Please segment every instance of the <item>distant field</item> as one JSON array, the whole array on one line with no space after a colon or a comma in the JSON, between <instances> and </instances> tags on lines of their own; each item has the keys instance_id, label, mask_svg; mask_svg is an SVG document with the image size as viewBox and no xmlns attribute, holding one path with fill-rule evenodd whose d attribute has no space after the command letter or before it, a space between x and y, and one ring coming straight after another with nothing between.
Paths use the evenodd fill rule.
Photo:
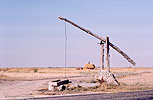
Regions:
<instances>
[{"instance_id":1,"label":"distant field","mask_svg":"<svg viewBox=\"0 0 153 100\"><path fill-rule=\"evenodd\" d=\"M86 76L90 75L88 76L92 75L91 76L95 75L99 72L99 68L97 68L93 70L87 70L89 69L83 70L78 70L75 68L65 68L67 69L63 68L0 68L0 79L11 80L32 80L43 79L52 78L65 77L65 73L66 75L66 77L84 76ZM138 72L145 71L143 72L153 70L153 67L146 67L148 68L143 67L133 68L128 68L125 67L121 68L111 68L111 71L115 73L121 73L123 74L127 72L129 73L132 72Z\"/></svg>"},{"instance_id":2,"label":"distant field","mask_svg":"<svg viewBox=\"0 0 153 100\"><path fill-rule=\"evenodd\" d=\"M76 70L76 68L65 68L67 69L63 68L1 68L0 71L1 69L0 73L1 71L0 75L0 79L13 80L32 80L41 79L54 78L65 77L65 73L66 75L66 77L71 77L82 76L82 75L86 76L86 74L94 74L94 75L99 71L98 69L94 70Z\"/></svg>"}]
</instances>

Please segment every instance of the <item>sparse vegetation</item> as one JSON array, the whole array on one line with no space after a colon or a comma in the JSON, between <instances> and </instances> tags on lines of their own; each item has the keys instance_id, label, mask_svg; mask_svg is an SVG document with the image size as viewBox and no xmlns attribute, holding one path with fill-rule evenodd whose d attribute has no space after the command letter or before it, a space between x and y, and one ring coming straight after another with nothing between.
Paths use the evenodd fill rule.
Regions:
<instances>
[{"instance_id":1,"label":"sparse vegetation","mask_svg":"<svg viewBox=\"0 0 153 100\"><path fill-rule=\"evenodd\" d=\"M38 69L36 68L34 68L34 73L38 72Z\"/></svg>"},{"instance_id":2,"label":"sparse vegetation","mask_svg":"<svg viewBox=\"0 0 153 100\"><path fill-rule=\"evenodd\" d=\"M0 79L4 79L8 78L8 76L3 74L0 74Z\"/></svg>"}]
</instances>

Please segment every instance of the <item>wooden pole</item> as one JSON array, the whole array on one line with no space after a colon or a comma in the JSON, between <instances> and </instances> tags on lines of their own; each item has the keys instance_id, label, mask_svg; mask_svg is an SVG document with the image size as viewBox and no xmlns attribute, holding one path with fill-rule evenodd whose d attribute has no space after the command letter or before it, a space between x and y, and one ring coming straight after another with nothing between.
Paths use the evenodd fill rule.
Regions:
<instances>
[{"instance_id":1,"label":"wooden pole","mask_svg":"<svg viewBox=\"0 0 153 100\"><path fill-rule=\"evenodd\" d=\"M109 37L106 36L106 70L109 71L110 71L110 65L109 52Z\"/></svg>"},{"instance_id":2,"label":"wooden pole","mask_svg":"<svg viewBox=\"0 0 153 100\"><path fill-rule=\"evenodd\" d=\"M83 28L69 20L65 18L61 17L58 18L62 20L63 20L71 24L76 27L89 34L102 41L105 43L106 43L106 40L95 34L88 30ZM118 52L126 59L133 65L135 66L136 64L129 56L122 51L116 46L110 42L109 41L109 45Z\"/></svg>"},{"instance_id":3,"label":"wooden pole","mask_svg":"<svg viewBox=\"0 0 153 100\"><path fill-rule=\"evenodd\" d=\"M100 44L101 48L101 52L100 63L100 70L104 70L104 44L101 40Z\"/></svg>"}]
</instances>

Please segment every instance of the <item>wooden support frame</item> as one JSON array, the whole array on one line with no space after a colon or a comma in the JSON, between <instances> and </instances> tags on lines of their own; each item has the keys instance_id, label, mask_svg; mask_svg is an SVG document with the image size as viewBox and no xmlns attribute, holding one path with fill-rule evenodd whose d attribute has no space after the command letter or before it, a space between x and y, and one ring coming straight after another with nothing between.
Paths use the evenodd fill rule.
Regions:
<instances>
[{"instance_id":1,"label":"wooden support frame","mask_svg":"<svg viewBox=\"0 0 153 100\"><path fill-rule=\"evenodd\" d=\"M106 70L109 71L110 71L110 64L109 51L109 37L106 36Z\"/></svg>"},{"instance_id":2,"label":"wooden support frame","mask_svg":"<svg viewBox=\"0 0 153 100\"><path fill-rule=\"evenodd\" d=\"M104 42L101 41L100 44L101 48L101 52L99 53L101 53L100 58L100 70L104 70Z\"/></svg>"}]
</instances>

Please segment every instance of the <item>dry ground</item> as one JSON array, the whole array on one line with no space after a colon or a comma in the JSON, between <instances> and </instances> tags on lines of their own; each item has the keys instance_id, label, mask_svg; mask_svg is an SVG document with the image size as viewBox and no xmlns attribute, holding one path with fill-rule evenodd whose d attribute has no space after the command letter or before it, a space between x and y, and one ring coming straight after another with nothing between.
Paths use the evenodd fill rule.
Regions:
<instances>
[{"instance_id":1,"label":"dry ground","mask_svg":"<svg viewBox=\"0 0 153 100\"><path fill-rule=\"evenodd\" d=\"M103 84L99 87L91 88L83 88L72 90L51 93L45 92L42 90L46 90L48 85L48 82L57 79L65 79L65 68L1 68L0 71L0 98L3 99L8 99L19 98L30 97L46 95L50 94L54 95L56 94L60 95L62 94L79 93L83 93L102 92L114 92L112 93L128 91L149 90L153 90L153 67L148 68L144 68L140 67L142 68L113 68L110 70L114 73L118 80L121 84L120 86L114 86ZM67 68L66 71L66 77L71 80L74 81L94 82L94 75L96 75L99 70L100 69L90 70L76 70L76 68Z\"/></svg>"}]
</instances>

